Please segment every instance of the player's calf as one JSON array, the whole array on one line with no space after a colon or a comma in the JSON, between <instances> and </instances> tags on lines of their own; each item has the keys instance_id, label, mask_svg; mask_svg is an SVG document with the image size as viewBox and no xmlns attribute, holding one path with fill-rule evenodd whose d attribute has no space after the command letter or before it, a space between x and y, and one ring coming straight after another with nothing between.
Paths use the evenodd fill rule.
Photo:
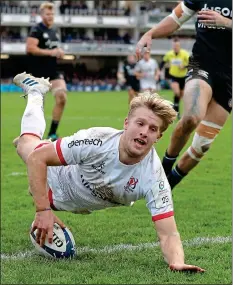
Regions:
<instances>
[{"instance_id":1,"label":"player's calf","mask_svg":"<svg viewBox=\"0 0 233 285\"><path fill-rule=\"evenodd\" d=\"M184 146L188 140L192 132L198 125L201 120L201 118L197 116L193 115L193 116L189 115L188 117L187 115L182 117L180 121L178 123L172 135L172 142L176 142L175 145L171 144L167 150L162 160L162 164L165 172L167 176L169 175L172 170L172 168L175 163L180 151Z\"/></svg>"},{"instance_id":2,"label":"player's calf","mask_svg":"<svg viewBox=\"0 0 233 285\"><path fill-rule=\"evenodd\" d=\"M53 90L53 93L55 97L56 103L58 105L61 107L64 107L66 103L67 99L67 94L65 89L61 88L62 89L57 89Z\"/></svg>"}]
</instances>

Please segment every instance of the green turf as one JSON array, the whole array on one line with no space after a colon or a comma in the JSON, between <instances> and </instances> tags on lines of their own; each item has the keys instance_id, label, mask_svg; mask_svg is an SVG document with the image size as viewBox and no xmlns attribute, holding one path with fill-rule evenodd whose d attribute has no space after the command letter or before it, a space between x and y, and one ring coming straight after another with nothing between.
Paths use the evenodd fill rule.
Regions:
<instances>
[{"instance_id":1,"label":"green turf","mask_svg":"<svg viewBox=\"0 0 233 285\"><path fill-rule=\"evenodd\" d=\"M220 244L213 244L209 243L195 246L184 246L186 257L186 262L201 266L207 270L205 274L191 275L170 272L163 260L159 248L144 249L131 251L124 250L110 253L104 252L82 252L73 261L50 261L35 255L27 258L18 259L2 260L1 273L1 284L8 284L228 284L232 283L231 262L231 242ZM231 117L209 152L201 163L174 191L175 216L181 236L183 240L190 240L196 237L231 237ZM2 122L1 126L2 136L1 144L2 160L2 168L1 175L2 187L1 252L5 254L14 254L34 250L28 235L29 228L34 217L34 209L31 198L27 194L28 187L25 167L18 156L11 142L20 133L20 122L25 106L24 100L19 98L19 94L1 94ZM150 243L157 240L150 215L143 201L139 201L131 208L126 207L102 210L86 216L63 213L57 214L72 230L78 247L87 247L95 249L122 244L129 244ZM59 136L70 135L79 129L95 126L109 126L121 129L127 110L127 92L112 92L110 93L69 93L67 105L59 130ZM157 145L157 150L161 158L167 146L173 127L172 125ZM53 103L53 96L47 95L45 110L48 131ZM171 92L162 92L166 97L171 98ZM17 176L11 176L15 172L22 174Z\"/></svg>"}]
</instances>

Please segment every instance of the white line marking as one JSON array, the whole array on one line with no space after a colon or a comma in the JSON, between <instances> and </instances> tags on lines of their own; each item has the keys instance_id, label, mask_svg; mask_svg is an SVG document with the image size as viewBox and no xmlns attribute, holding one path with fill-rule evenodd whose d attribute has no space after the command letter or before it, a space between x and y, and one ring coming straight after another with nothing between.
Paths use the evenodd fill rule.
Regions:
<instances>
[{"instance_id":1,"label":"white line marking","mask_svg":"<svg viewBox=\"0 0 233 285\"><path fill-rule=\"evenodd\" d=\"M25 172L13 172L9 174L7 175L9 176L25 176L28 174Z\"/></svg>"},{"instance_id":2,"label":"white line marking","mask_svg":"<svg viewBox=\"0 0 233 285\"><path fill-rule=\"evenodd\" d=\"M154 242L152 243L141 243L136 245L126 244L122 244L110 246L106 246L102 248L77 247L77 252L78 254L82 253L86 253L103 254L117 252L125 250L128 251L140 250L154 248L159 246L159 242ZM183 245L187 247L191 247L198 246L205 244L221 244L228 243L232 242L232 238L233 237L230 236L226 237L199 237L189 240L183 241ZM36 252L33 249L32 251L18 252L20 253L12 254L6 254L2 253L1 255L1 259L4 260L16 260L37 256Z\"/></svg>"}]
</instances>

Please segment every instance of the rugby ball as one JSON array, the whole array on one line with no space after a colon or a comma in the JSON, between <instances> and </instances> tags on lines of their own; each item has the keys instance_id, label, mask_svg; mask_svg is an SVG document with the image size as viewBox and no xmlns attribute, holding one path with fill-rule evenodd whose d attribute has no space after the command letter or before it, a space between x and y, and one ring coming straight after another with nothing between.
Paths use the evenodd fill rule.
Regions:
<instances>
[{"instance_id":1,"label":"rugby ball","mask_svg":"<svg viewBox=\"0 0 233 285\"><path fill-rule=\"evenodd\" d=\"M41 255L48 257L57 259L58 258L71 258L75 256L76 252L75 241L71 232L68 228L62 228L56 223L55 222L53 229L53 240L52 244L49 243L47 237L46 238L45 243L42 248L36 241L36 235L37 229L32 233L30 233L30 238L37 252ZM34 221L31 225L33 226Z\"/></svg>"}]
</instances>

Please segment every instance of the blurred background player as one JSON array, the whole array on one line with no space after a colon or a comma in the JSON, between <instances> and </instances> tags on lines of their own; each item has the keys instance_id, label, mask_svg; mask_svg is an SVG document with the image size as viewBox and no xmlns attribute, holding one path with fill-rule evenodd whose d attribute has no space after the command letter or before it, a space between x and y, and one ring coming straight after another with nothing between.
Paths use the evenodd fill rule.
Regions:
<instances>
[{"instance_id":1,"label":"blurred background player","mask_svg":"<svg viewBox=\"0 0 233 285\"><path fill-rule=\"evenodd\" d=\"M196 40L193 47L185 86L184 99L184 114L178 123L171 137L170 143L163 158L163 166L172 189L197 165L209 149L227 120L232 109L232 0L206 0L205 3L201 0L184 0L175 7L170 15L163 19L160 23L143 35L137 45L136 52L138 58L141 58L145 46L149 51L152 43L152 38L159 38L167 36L179 29L184 23L197 13L196 30ZM181 151L187 142L193 130L196 130L191 146L188 149L182 156L177 165L173 168L175 162Z\"/></svg>"},{"instance_id":2,"label":"blurred background player","mask_svg":"<svg viewBox=\"0 0 233 285\"><path fill-rule=\"evenodd\" d=\"M51 140L55 140L58 138L56 132L64 110L66 102L66 84L63 78L62 74L59 74L57 68L57 58L62 58L64 54L63 50L59 46L60 42L58 33L56 28L53 26L54 22L54 3L46 2L42 3L39 10L42 21L38 24L31 28L31 30L27 39L26 47L27 53L30 57L29 65L27 71L39 77L44 76L49 77L52 85L52 92L55 98L55 105L53 109L52 116L52 120L48 136Z\"/></svg>"},{"instance_id":3,"label":"blurred background player","mask_svg":"<svg viewBox=\"0 0 233 285\"><path fill-rule=\"evenodd\" d=\"M140 90L140 86L139 81L136 76L135 73L136 59L134 55L128 55L128 56L125 62L124 62L123 66L121 66L117 74L118 80L123 80L126 86L127 86L128 94L128 103L132 102L131 101L137 94Z\"/></svg>"},{"instance_id":4,"label":"blurred background player","mask_svg":"<svg viewBox=\"0 0 233 285\"><path fill-rule=\"evenodd\" d=\"M140 60L137 64L135 68L135 73L140 82L140 90L142 91L149 90L153 91L157 90L157 83L159 80L160 71L159 70L159 66L156 60L156 59L151 58L150 52L146 51L145 51L143 55L143 59Z\"/></svg>"},{"instance_id":5,"label":"blurred background player","mask_svg":"<svg viewBox=\"0 0 233 285\"><path fill-rule=\"evenodd\" d=\"M187 73L187 69L189 61L189 52L181 48L181 46L180 42L178 38L174 38L172 42L172 50L169 51L164 55L163 60L160 65L160 69L162 70L167 63L169 67L169 75L170 85L172 90L174 94L174 108L178 113L178 119L180 119L180 115L179 104L180 100L183 96L185 83L185 78Z\"/></svg>"}]
</instances>

